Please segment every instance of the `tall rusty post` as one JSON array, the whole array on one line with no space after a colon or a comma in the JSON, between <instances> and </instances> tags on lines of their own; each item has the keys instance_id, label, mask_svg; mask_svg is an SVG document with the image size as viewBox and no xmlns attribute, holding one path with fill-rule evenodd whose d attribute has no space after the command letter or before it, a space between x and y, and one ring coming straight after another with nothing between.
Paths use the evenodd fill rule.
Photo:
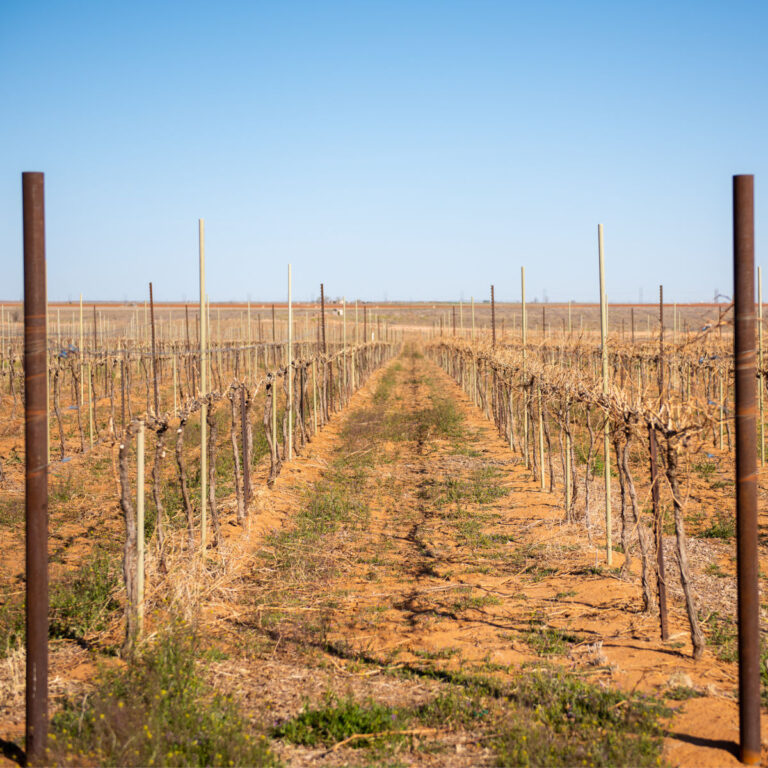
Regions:
<instances>
[{"instance_id":1,"label":"tall rusty post","mask_svg":"<svg viewBox=\"0 0 768 768\"><path fill-rule=\"evenodd\" d=\"M495 292L494 285L491 285L491 318L492 340L492 346L495 347L496 343L496 334L495 311Z\"/></svg>"},{"instance_id":2,"label":"tall rusty post","mask_svg":"<svg viewBox=\"0 0 768 768\"><path fill-rule=\"evenodd\" d=\"M757 479L756 328L755 315L754 226L754 181L752 175L735 175L733 181L734 324L736 489L739 681L740 760L747 765L759 765L761 748L760 725L760 657L758 571Z\"/></svg>"},{"instance_id":3,"label":"tall rusty post","mask_svg":"<svg viewBox=\"0 0 768 768\"><path fill-rule=\"evenodd\" d=\"M153 381L154 399L155 417L159 419L159 401L158 378L157 364L156 345L155 324L153 298L153 286L151 281L149 285L150 311L151 335L151 347L152 363Z\"/></svg>"},{"instance_id":4,"label":"tall rusty post","mask_svg":"<svg viewBox=\"0 0 768 768\"><path fill-rule=\"evenodd\" d=\"M26 760L28 765L44 764L48 722L48 603L47 441L46 280L44 205L44 174L36 172L24 172L22 176L24 275L24 365L25 387L25 471L26 544Z\"/></svg>"}]
</instances>

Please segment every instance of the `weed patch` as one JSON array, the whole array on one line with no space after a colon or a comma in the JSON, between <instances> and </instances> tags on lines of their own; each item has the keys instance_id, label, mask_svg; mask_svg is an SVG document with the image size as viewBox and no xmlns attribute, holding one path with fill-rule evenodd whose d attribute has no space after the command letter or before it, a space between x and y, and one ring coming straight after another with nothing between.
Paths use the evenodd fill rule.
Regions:
<instances>
[{"instance_id":1,"label":"weed patch","mask_svg":"<svg viewBox=\"0 0 768 768\"><path fill-rule=\"evenodd\" d=\"M110 613L118 610L119 604L114 597L119 581L119 573L116 561L105 552L97 550L90 555L87 562L69 579L54 585L51 591L50 610L50 636L74 639L81 639L104 629Z\"/></svg>"},{"instance_id":2,"label":"weed patch","mask_svg":"<svg viewBox=\"0 0 768 768\"><path fill-rule=\"evenodd\" d=\"M723 511L718 511L716 515L715 521L697 535L702 538L707 538L730 539L735 537L735 518L733 515Z\"/></svg>"},{"instance_id":3,"label":"weed patch","mask_svg":"<svg viewBox=\"0 0 768 768\"><path fill-rule=\"evenodd\" d=\"M556 670L524 673L518 680L510 698L523 710L512 713L507 725L494 742L498 766L570 766L577 765L610 766L618 765L657 766L661 751L663 731L659 721L672 712L656 699L595 686Z\"/></svg>"},{"instance_id":4,"label":"weed patch","mask_svg":"<svg viewBox=\"0 0 768 768\"><path fill-rule=\"evenodd\" d=\"M157 644L129 664L127 668L102 675L95 690L84 698L70 700L53 719L49 747L51 761L64 765L98 764L108 766L229 766L233 765L276 766L277 762L269 751L265 737L250 734L232 699L213 692L199 674L196 658L199 650L195 637L188 628L179 625L160 637Z\"/></svg>"},{"instance_id":5,"label":"weed patch","mask_svg":"<svg viewBox=\"0 0 768 768\"><path fill-rule=\"evenodd\" d=\"M404 728L409 719L408 713L375 702L370 700L361 705L351 698L339 699L334 694L327 694L323 707L312 709L307 707L298 715L273 729L270 735L290 742L306 746L331 746L356 734L371 735L371 739L357 739L349 743L351 747L363 747L382 742L386 737L383 733Z\"/></svg>"},{"instance_id":6,"label":"weed patch","mask_svg":"<svg viewBox=\"0 0 768 768\"><path fill-rule=\"evenodd\" d=\"M539 656L562 655L567 653L572 645L582 642L584 638L569 632L554 628L541 626L540 622L531 622L531 629L523 635L525 641Z\"/></svg>"}]
</instances>

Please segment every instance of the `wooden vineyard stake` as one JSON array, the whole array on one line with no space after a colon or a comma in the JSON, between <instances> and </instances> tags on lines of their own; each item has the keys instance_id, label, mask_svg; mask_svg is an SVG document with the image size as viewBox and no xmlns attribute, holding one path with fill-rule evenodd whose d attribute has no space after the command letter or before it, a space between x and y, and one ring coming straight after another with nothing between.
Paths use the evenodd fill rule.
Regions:
<instances>
[{"instance_id":1,"label":"wooden vineyard stake","mask_svg":"<svg viewBox=\"0 0 768 768\"><path fill-rule=\"evenodd\" d=\"M139 638L142 634L144 621L145 563L145 489L144 485L145 471L145 427L143 419L139 424L137 434L137 481L136 504L137 549L136 564L136 585L137 601L136 605L137 631Z\"/></svg>"},{"instance_id":2,"label":"wooden vineyard stake","mask_svg":"<svg viewBox=\"0 0 768 768\"><path fill-rule=\"evenodd\" d=\"M658 467L658 456L656 434L654 427L648 423L651 494L655 542L657 559L657 590L659 606L660 625L661 637L663 641L667 641L669 637L666 591L665 560L664 556L663 539L664 515L660 500L660 495Z\"/></svg>"},{"instance_id":3,"label":"wooden vineyard stake","mask_svg":"<svg viewBox=\"0 0 768 768\"><path fill-rule=\"evenodd\" d=\"M313 392L313 420L314 434L317 434L318 429L317 412L317 389L316 366L316 362L313 358L312 363L312 370Z\"/></svg>"},{"instance_id":4,"label":"wooden vineyard stake","mask_svg":"<svg viewBox=\"0 0 768 768\"><path fill-rule=\"evenodd\" d=\"M608 371L607 326L607 304L605 288L603 225L598 223L599 275L600 297L601 337L602 385L603 394L607 395L609 386ZM603 425L604 441L604 471L605 505L606 545L606 560L608 565L612 564L611 497L610 466L610 428L607 415Z\"/></svg>"},{"instance_id":5,"label":"wooden vineyard stake","mask_svg":"<svg viewBox=\"0 0 768 768\"><path fill-rule=\"evenodd\" d=\"M538 431L539 453L539 464L540 488L542 492L546 490L544 467L544 439L543 416L543 409L541 389L540 384L537 385L538 405Z\"/></svg>"},{"instance_id":6,"label":"wooden vineyard stake","mask_svg":"<svg viewBox=\"0 0 768 768\"><path fill-rule=\"evenodd\" d=\"M496 343L496 333L495 310L495 292L494 285L491 285L491 318L492 340L492 347L495 347Z\"/></svg>"},{"instance_id":7,"label":"wooden vineyard stake","mask_svg":"<svg viewBox=\"0 0 768 768\"><path fill-rule=\"evenodd\" d=\"M84 360L84 334L83 311L83 298L81 292L80 296L79 307L79 349L78 353L79 357L80 383L80 404L84 403L84 373L85 369Z\"/></svg>"},{"instance_id":8,"label":"wooden vineyard stake","mask_svg":"<svg viewBox=\"0 0 768 768\"><path fill-rule=\"evenodd\" d=\"M252 494L250 470L251 468L251 441L249 437L249 428L247 406L247 399L246 386L240 386L241 434L243 461L243 487L245 507L247 516L247 506L251 499Z\"/></svg>"},{"instance_id":9,"label":"wooden vineyard stake","mask_svg":"<svg viewBox=\"0 0 768 768\"><path fill-rule=\"evenodd\" d=\"M523 361L522 365L523 387L523 400L524 444L524 459L526 468L530 469L529 428L528 403L528 389L526 383L527 333L526 299L525 292L525 267L521 265L521 314L522 353Z\"/></svg>"},{"instance_id":10,"label":"wooden vineyard stake","mask_svg":"<svg viewBox=\"0 0 768 768\"><path fill-rule=\"evenodd\" d=\"M293 361L292 340L293 336L292 319L292 284L291 265L288 264L288 338L287 349L288 359L286 369L288 395L287 410L288 414L287 455L289 462L292 458L293 454Z\"/></svg>"},{"instance_id":11,"label":"wooden vineyard stake","mask_svg":"<svg viewBox=\"0 0 768 768\"><path fill-rule=\"evenodd\" d=\"M200 423L201 433L200 437L201 455L201 496L200 500L201 510L201 539L200 544L203 554L206 548L207 518L207 479L208 475L207 460L207 398L208 376L207 367L208 363L207 354L207 318L205 292L205 258L204 235L204 221L201 217L199 221L199 277L200 297L199 301L200 309L200 350L201 410Z\"/></svg>"},{"instance_id":12,"label":"wooden vineyard stake","mask_svg":"<svg viewBox=\"0 0 768 768\"><path fill-rule=\"evenodd\" d=\"M153 290L152 281L149 284L150 310L151 338L151 351L152 361L153 383L154 405L154 414L155 418L159 418L160 413L159 406L159 397L158 378L157 363L156 344L155 321L154 313Z\"/></svg>"}]
</instances>

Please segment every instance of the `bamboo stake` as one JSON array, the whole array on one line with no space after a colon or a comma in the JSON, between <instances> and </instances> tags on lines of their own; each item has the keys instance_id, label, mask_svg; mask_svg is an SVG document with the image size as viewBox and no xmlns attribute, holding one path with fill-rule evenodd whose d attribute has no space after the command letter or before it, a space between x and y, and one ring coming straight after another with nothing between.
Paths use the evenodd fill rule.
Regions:
<instances>
[{"instance_id":1,"label":"bamboo stake","mask_svg":"<svg viewBox=\"0 0 768 768\"><path fill-rule=\"evenodd\" d=\"M603 225L598 223L599 269L601 323L602 388L604 394L608 393L608 361L607 338L607 305L605 287ZM612 562L611 500L610 493L610 458L609 447L610 429L607 416L603 426L604 438L604 466L606 537L606 559L609 566Z\"/></svg>"},{"instance_id":2,"label":"bamboo stake","mask_svg":"<svg viewBox=\"0 0 768 768\"><path fill-rule=\"evenodd\" d=\"M144 467L145 461L145 437L144 422L140 420L137 435L137 507L136 511L137 521L137 554L136 565L137 571L136 576L137 598L136 612L137 620L137 632L139 637L143 634L144 614L144 602L145 554L144 550L145 540L144 524L145 509Z\"/></svg>"},{"instance_id":3,"label":"bamboo stake","mask_svg":"<svg viewBox=\"0 0 768 768\"><path fill-rule=\"evenodd\" d=\"M200 370L202 403L201 408L201 435L200 439L201 451L201 551L205 553L206 541L207 515L207 479L208 475L207 460L207 401L206 403L208 373L207 368L207 319L205 285L204 221L201 217L199 221L199 276L200 298Z\"/></svg>"}]
</instances>

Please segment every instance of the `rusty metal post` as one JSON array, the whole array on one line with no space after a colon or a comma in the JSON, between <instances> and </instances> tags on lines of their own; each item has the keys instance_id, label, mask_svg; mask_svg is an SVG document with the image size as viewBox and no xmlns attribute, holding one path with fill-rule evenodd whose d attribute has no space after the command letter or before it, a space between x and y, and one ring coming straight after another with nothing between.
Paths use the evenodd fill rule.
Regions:
<instances>
[{"instance_id":1,"label":"rusty metal post","mask_svg":"<svg viewBox=\"0 0 768 768\"><path fill-rule=\"evenodd\" d=\"M47 391L46 284L44 204L44 174L35 172L22 173L24 273L24 364L25 386L25 490L26 524L26 760L29 765L44 764L48 722L48 602L47 444L48 424L46 401Z\"/></svg>"},{"instance_id":2,"label":"rusty metal post","mask_svg":"<svg viewBox=\"0 0 768 768\"><path fill-rule=\"evenodd\" d=\"M755 295L754 252L754 200L753 175L738 175L733 177L734 310L735 410L738 618L740 747L740 760L747 765L759 765L761 748L760 727L760 662L758 564L756 406Z\"/></svg>"},{"instance_id":3,"label":"rusty metal post","mask_svg":"<svg viewBox=\"0 0 768 768\"><path fill-rule=\"evenodd\" d=\"M663 544L663 512L660 501L660 494L658 470L658 456L656 436L654 427L648 424L652 507L657 563L657 582L660 622L661 637L663 641L667 641L669 637L665 573L665 564Z\"/></svg>"},{"instance_id":4,"label":"rusty metal post","mask_svg":"<svg viewBox=\"0 0 768 768\"><path fill-rule=\"evenodd\" d=\"M494 285L491 285L491 318L492 340L492 346L495 347L496 343L496 335L495 312L495 292Z\"/></svg>"},{"instance_id":5,"label":"rusty metal post","mask_svg":"<svg viewBox=\"0 0 768 768\"><path fill-rule=\"evenodd\" d=\"M149 284L150 310L151 336L151 346L154 396L155 417L159 419L159 400L158 379L157 364L156 345L155 324L153 298L153 290L152 281Z\"/></svg>"}]
</instances>

